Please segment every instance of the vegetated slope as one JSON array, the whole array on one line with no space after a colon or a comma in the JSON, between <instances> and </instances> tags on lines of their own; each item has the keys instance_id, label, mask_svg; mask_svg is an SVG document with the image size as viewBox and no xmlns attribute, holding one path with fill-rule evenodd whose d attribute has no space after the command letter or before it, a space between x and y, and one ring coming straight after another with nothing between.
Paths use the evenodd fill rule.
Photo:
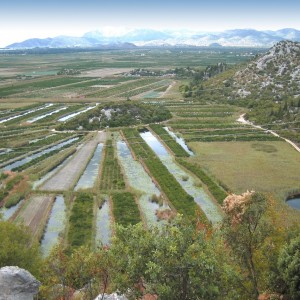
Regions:
<instances>
[{"instance_id":1,"label":"vegetated slope","mask_svg":"<svg viewBox=\"0 0 300 300\"><path fill-rule=\"evenodd\" d=\"M273 46L268 52L256 58L251 62L246 65L239 66L239 70L231 69L213 77L206 81L200 81L197 86L193 88L191 96L206 103L209 101L224 102L248 107L250 109L246 116L252 121L274 130L281 135L300 143L299 127L297 123L300 123L300 117L299 113L300 107L300 42L282 41ZM190 96L183 92L184 97Z\"/></svg>"},{"instance_id":2,"label":"vegetated slope","mask_svg":"<svg viewBox=\"0 0 300 300\"><path fill-rule=\"evenodd\" d=\"M231 82L233 96L245 98L246 97L254 97L260 99L264 97L268 99L281 100L287 96L296 96L300 94L300 42L282 41L273 46L267 53L259 57L247 65L247 67L242 70L235 73Z\"/></svg>"}]
</instances>

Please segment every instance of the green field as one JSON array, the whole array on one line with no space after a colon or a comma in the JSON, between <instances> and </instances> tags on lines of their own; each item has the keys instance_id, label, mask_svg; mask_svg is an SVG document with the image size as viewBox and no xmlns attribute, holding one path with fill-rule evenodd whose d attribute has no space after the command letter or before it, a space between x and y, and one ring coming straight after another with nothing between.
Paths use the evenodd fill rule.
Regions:
<instances>
[{"instance_id":1,"label":"green field","mask_svg":"<svg viewBox=\"0 0 300 300\"><path fill-rule=\"evenodd\" d=\"M203 223L207 222L206 216L179 182L141 138L138 130L148 127L168 149L172 159L192 176L219 208L228 192L241 193L251 189L270 193L278 199L277 203L293 220L300 214L282 204L289 193L300 189L300 155L289 145L268 132L237 122L240 115L247 112L247 108L225 103L213 103L214 90L208 95L207 99L185 98L180 91L180 86L188 84L191 79L191 73L203 70L209 65L215 65L220 62L227 63L233 74L236 65L249 59L249 49L223 49L194 48L182 49L169 48L151 49L74 51L70 49L50 50L31 50L30 54L0 52L0 166L40 151L67 138L77 135L84 140L89 137L89 132L103 130L108 138L100 141L104 146L97 179L97 188L81 194L68 190L67 221L64 242L74 247L81 245L93 245L94 226L96 214L95 206L107 194L110 198L112 222L128 225L143 221L144 208L139 205L140 193L130 186L116 155L116 145L111 135L117 130L122 130L134 157L149 175L170 206L169 211L173 210L191 218L195 217L195 210ZM39 193L31 188L34 181L50 174L57 167L78 150L79 142L59 153L53 152L25 164L15 171L25 177L20 188L9 190L9 196L2 187L7 202L13 204L29 193ZM165 125L182 138L195 154L191 156L164 130ZM94 106L97 102L97 107L63 122L58 119L71 114ZM63 69L73 70L75 75L56 75ZM138 107L145 107L146 114L138 114ZM261 49L250 49L253 54L260 53ZM151 207L155 203L146 203ZM162 113L165 117L157 118ZM140 75L141 68L144 73Z\"/></svg>"},{"instance_id":2,"label":"green field","mask_svg":"<svg viewBox=\"0 0 300 300\"><path fill-rule=\"evenodd\" d=\"M199 164L215 177L228 186L232 192L241 193L247 190L252 190L272 193L283 201L283 197L289 191L300 188L299 174L300 166L300 154L286 142L217 142L205 143L193 142L189 144L191 148L197 155L188 159L190 161Z\"/></svg>"}]
</instances>

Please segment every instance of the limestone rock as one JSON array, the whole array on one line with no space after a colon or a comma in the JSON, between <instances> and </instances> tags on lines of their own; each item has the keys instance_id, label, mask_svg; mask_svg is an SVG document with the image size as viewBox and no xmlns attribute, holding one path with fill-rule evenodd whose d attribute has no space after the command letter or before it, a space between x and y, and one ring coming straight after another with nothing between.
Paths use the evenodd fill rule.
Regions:
<instances>
[{"instance_id":1,"label":"limestone rock","mask_svg":"<svg viewBox=\"0 0 300 300\"><path fill-rule=\"evenodd\" d=\"M12 266L7 266L9 267L4 267L0 269L0 300L29 300L33 299L33 296L37 294L39 289L40 283L27 271L18 267Z\"/></svg>"},{"instance_id":2,"label":"limestone rock","mask_svg":"<svg viewBox=\"0 0 300 300\"><path fill-rule=\"evenodd\" d=\"M104 294L104 298L102 299L107 300L126 300L128 299L124 296L122 295L117 295L117 293L112 293L114 294ZM101 300L102 298L102 294L101 294L96 298L94 299L96 300Z\"/></svg>"}]
</instances>

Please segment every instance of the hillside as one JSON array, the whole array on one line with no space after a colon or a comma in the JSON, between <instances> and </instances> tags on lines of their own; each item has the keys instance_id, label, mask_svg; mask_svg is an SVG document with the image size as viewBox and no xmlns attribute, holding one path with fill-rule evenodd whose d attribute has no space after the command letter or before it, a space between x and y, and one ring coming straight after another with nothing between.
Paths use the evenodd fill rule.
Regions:
<instances>
[{"instance_id":1,"label":"hillside","mask_svg":"<svg viewBox=\"0 0 300 300\"><path fill-rule=\"evenodd\" d=\"M235 73L232 79L233 96L245 98L246 97L264 98L268 99L281 100L287 96L294 96L296 97L300 95L300 42L282 41L273 46L267 53L259 57L247 65L247 67Z\"/></svg>"},{"instance_id":2,"label":"hillside","mask_svg":"<svg viewBox=\"0 0 300 300\"><path fill-rule=\"evenodd\" d=\"M249 108L246 117L258 124L268 124L268 128L276 130L280 135L291 139L295 142L300 143L300 136L298 126L300 119L300 43L289 41L280 41L264 54L256 57L249 63L233 67L210 78L203 78L200 81L194 76L188 85L181 86L182 94L187 98L191 97L198 101L205 103L212 102L224 102Z\"/></svg>"}]
</instances>

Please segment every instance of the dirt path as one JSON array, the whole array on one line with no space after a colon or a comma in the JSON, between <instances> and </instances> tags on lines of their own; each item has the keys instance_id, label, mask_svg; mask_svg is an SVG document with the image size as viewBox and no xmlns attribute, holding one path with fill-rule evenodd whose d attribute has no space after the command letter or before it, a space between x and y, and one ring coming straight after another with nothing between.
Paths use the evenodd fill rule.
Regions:
<instances>
[{"instance_id":1,"label":"dirt path","mask_svg":"<svg viewBox=\"0 0 300 300\"><path fill-rule=\"evenodd\" d=\"M280 136L280 135L275 132L271 130L265 129L262 127L258 125L256 125L249 121L244 118L245 114L241 114L237 120L237 121L243 124L246 124L258 129L260 129L268 132L275 136L284 140L295 148L296 151L300 152L300 147L298 147L295 143L290 140Z\"/></svg>"},{"instance_id":2,"label":"dirt path","mask_svg":"<svg viewBox=\"0 0 300 300\"><path fill-rule=\"evenodd\" d=\"M160 98L164 98L176 84L176 81L173 81L168 87L165 92L162 93L160 97Z\"/></svg>"},{"instance_id":3,"label":"dirt path","mask_svg":"<svg viewBox=\"0 0 300 300\"><path fill-rule=\"evenodd\" d=\"M105 141L106 137L106 133L103 131L97 133L95 137L90 141L89 141L79 149L71 160L61 169L52 177L42 185L39 189L47 191L60 191L69 190L75 184L83 170L86 166L95 150L98 143Z\"/></svg>"}]
</instances>

